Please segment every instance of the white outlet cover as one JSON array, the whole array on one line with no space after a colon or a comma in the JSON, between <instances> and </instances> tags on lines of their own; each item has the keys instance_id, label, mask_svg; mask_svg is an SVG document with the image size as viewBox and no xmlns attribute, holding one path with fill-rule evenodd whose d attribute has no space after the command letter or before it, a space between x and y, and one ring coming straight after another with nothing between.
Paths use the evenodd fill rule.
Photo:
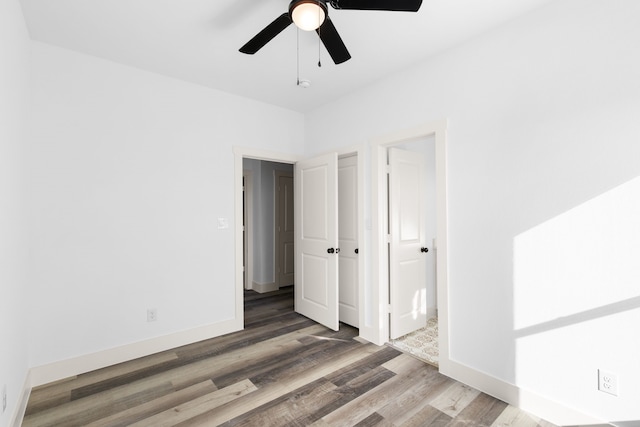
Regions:
<instances>
[{"instance_id":1,"label":"white outlet cover","mask_svg":"<svg viewBox=\"0 0 640 427\"><path fill-rule=\"evenodd\" d=\"M218 223L218 229L228 229L229 227L229 223L228 218L219 218L217 219Z\"/></svg>"},{"instance_id":2,"label":"white outlet cover","mask_svg":"<svg viewBox=\"0 0 640 427\"><path fill-rule=\"evenodd\" d=\"M614 396L618 396L618 384L617 375L607 371L602 370L598 370L598 390L610 394Z\"/></svg>"}]
</instances>

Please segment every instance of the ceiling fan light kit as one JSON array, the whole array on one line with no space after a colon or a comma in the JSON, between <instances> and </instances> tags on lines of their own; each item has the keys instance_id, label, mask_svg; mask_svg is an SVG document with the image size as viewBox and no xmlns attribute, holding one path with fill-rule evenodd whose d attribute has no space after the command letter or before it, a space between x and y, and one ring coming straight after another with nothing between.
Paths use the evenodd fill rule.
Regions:
<instances>
[{"instance_id":1,"label":"ceiling fan light kit","mask_svg":"<svg viewBox=\"0 0 640 427\"><path fill-rule=\"evenodd\" d=\"M324 22L328 13L326 2L321 0L293 0L289 6L289 14L294 24L303 31L313 31L320 27Z\"/></svg>"},{"instance_id":2,"label":"ceiling fan light kit","mask_svg":"<svg viewBox=\"0 0 640 427\"><path fill-rule=\"evenodd\" d=\"M349 60L351 56L329 16L326 0L294 0L290 2L288 12L281 15L268 25L248 42L238 50L246 54L254 54L286 28L293 23L299 28L308 31L315 30L336 65ZM407 12L418 12L423 0L330 0L329 3L333 9L340 10L400 11Z\"/></svg>"}]
</instances>

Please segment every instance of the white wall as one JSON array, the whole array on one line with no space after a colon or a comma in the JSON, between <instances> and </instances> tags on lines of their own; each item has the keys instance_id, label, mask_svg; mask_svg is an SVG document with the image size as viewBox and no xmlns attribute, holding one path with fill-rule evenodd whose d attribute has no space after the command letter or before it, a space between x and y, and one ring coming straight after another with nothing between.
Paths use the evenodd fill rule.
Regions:
<instances>
[{"instance_id":1,"label":"white wall","mask_svg":"<svg viewBox=\"0 0 640 427\"><path fill-rule=\"evenodd\" d=\"M0 1L0 394L5 384L7 392L7 408L3 414L0 401L0 427L8 426L17 408L28 369L27 345L26 337L28 332L25 318L27 277L26 267L27 257L27 233L25 217L24 186L25 182L24 153L24 128L26 119L29 93L29 40L19 2L15 0Z\"/></svg>"},{"instance_id":2,"label":"white wall","mask_svg":"<svg viewBox=\"0 0 640 427\"><path fill-rule=\"evenodd\" d=\"M30 347L30 366L38 366L234 318L233 145L293 153L304 137L301 114L42 44L33 42L34 92L33 111L30 127L32 262L33 275ZM146 323L146 308L157 308L158 322ZM229 218L229 229L217 229L218 217Z\"/></svg>"},{"instance_id":3,"label":"white wall","mask_svg":"<svg viewBox=\"0 0 640 427\"><path fill-rule=\"evenodd\" d=\"M576 225L561 236L527 235L540 225L640 175L640 57L636 48L640 35L640 4L636 1L558 0L454 49L306 115L305 144L309 155L320 145L324 150L348 146L440 118L449 119L448 148L450 357L454 361L584 413L609 421L639 420L640 342L636 338L640 317L637 231L622 205L613 209L585 209L596 217L591 250L603 253L617 247L627 248L626 257L613 264L610 256L589 255L570 262L571 270L564 270L567 254L559 249L524 266L520 253L531 253L529 242L551 242L572 249L592 230ZM596 391L598 367L613 371L619 375L620 396L615 398ZM636 206L638 195L632 182L621 190L631 207ZM614 229L617 219L628 228ZM616 194L603 196L605 200L618 200ZM537 270L545 273L532 276L527 274ZM555 322L566 316L571 321Z\"/></svg>"}]
</instances>

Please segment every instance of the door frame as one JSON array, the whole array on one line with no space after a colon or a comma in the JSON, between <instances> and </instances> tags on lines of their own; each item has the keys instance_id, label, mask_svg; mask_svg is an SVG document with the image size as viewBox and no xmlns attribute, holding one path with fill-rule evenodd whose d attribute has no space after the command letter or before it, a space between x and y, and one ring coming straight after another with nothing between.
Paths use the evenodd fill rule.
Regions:
<instances>
[{"instance_id":1,"label":"door frame","mask_svg":"<svg viewBox=\"0 0 640 427\"><path fill-rule=\"evenodd\" d=\"M389 340L389 306L388 239L386 228L388 217L387 205L388 201L387 188L387 148L402 143L427 137L435 137L437 227L436 236L437 246L436 279L439 338L439 365L441 371L447 370L449 359L448 267L447 210L447 120L439 120L377 138L371 140L372 196L372 251L377 262L377 268L372 269L371 288L365 290L371 299L370 307L377 307L377 311L368 323L361 323L360 336L380 346Z\"/></svg>"},{"instance_id":2,"label":"door frame","mask_svg":"<svg viewBox=\"0 0 640 427\"><path fill-rule=\"evenodd\" d=\"M243 160L244 158L268 161L282 163L295 164L299 159L298 155L280 153L257 149L235 146L233 147L234 159L234 235L235 245L234 249L235 257L235 323L240 325L240 329L244 329L244 295L243 264L242 260L243 258L244 242L242 230L243 224L242 190Z\"/></svg>"},{"instance_id":3,"label":"door frame","mask_svg":"<svg viewBox=\"0 0 640 427\"><path fill-rule=\"evenodd\" d=\"M259 149L237 146L233 146L234 158L234 199L235 277L235 321L240 325L240 329L244 329L244 294L242 257L244 245L242 231L243 214L242 203L242 190L243 158L293 164L295 174L295 164L304 157L294 154L288 154ZM370 276L366 268L374 260L368 253L374 253L368 250L370 246L365 238L365 228L370 229L372 224L365 219L365 151L367 147L363 145L359 145L336 150L338 157L353 154L358 157L358 207L360 218L358 228L358 237L360 248L360 256L358 260L359 276L358 281L359 303L360 308L359 319L360 325L364 324L365 319L370 319L375 312L376 307L371 305L373 301L369 297L364 295L365 283L365 276ZM359 333L362 337L362 328Z\"/></svg>"}]
</instances>

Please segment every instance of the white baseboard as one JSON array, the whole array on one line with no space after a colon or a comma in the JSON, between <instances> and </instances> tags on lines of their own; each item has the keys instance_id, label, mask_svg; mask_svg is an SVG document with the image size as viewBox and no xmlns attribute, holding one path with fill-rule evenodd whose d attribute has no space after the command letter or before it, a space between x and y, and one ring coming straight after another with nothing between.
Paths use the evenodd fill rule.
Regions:
<instances>
[{"instance_id":1,"label":"white baseboard","mask_svg":"<svg viewBox=\"0 0 640 427\"><path fill-rule=\"evenodd\" d=\"M196 342L212 338L243 329L243 319L231 319L226 321L142 341L94 353L31 368L30 373L30 386L34 387L127 361Z\"/></svg>"},{"instance_id":2,"label":"white baseboard","mask_svg":"<svg viewBox=\"0 0 640 427\"><path fill-rule=\"evenodd\" d=\"M244 327L242 320L232 319L226 321L139 342L32 368L27 375L22 394L21 400L14 413L11 426L19 427L22 422L31 390L34 387L116 364L240 330ZM575 425L606 424L604 422L532 392L528 391L457 362L449 360L440 360L440 373L470 386L557 425Z\"/></svg>"},{"instance_id":3,"label":"white baseboard","mask_svg":"<svg viewBox=\"0 0 640 427\"><path fill-rule=\"evenodd\" d=\"M523 410L557 425L590 425L607 423L592 417L572 408L568 407L527 390L522 389L514 385L496 378L488 374L478 371L467 366L449 359L440 361L439 371L443 374L508 403Z\"/></svg>"},{"instance_id":4,"label":"white baseboard","mask_svg":"<svg viewBox=\"0 0 640 427\"><path fill-rule=\"evenodd\" d=\"M14 412L11 423L9 425L13 427L19 427L22 425L31 391L31 383L30 372L28 372L26 376L22 391L20 400Z\"/></svg>"},{"instance_id":5,"label":"white baseboard","mask_svg":"<svg viewBox=\"0 0 640 427\"><path fill-rule=\"evenodd\" d=\"M262 284L262 283L253 282L252 285L252 289L257 292L260 293L265 293L275 291L279 289L279 286L275 283L274 282L270 283L266 283Z\"/></svg>"}]
</instances>

